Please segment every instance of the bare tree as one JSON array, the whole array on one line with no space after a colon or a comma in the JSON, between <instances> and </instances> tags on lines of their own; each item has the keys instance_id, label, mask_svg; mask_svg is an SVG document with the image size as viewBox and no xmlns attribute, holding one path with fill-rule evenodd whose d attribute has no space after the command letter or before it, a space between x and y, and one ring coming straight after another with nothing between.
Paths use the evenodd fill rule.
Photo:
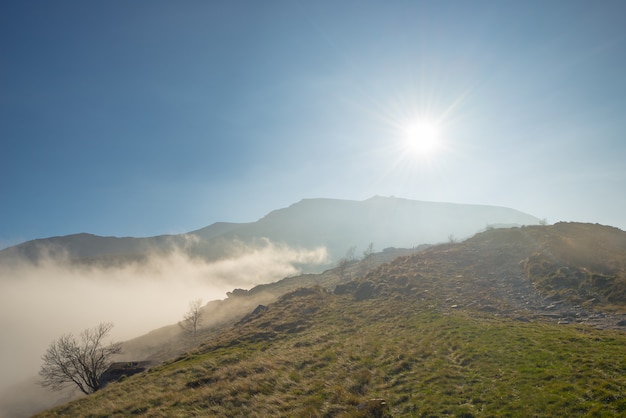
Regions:
<instances>
[{"instance_id":1,"label":"bare tree","mask_svg":"<svg viewBox=\"0 0 626 418\"><path fill-rule=\"evenodd\" d=\"M370 243L367 247L363 252L363 259L365 260L369 258L373 255L374 251L374 245L371 241Z\"/></svg>"},{"instance_id":2,"label":"bare tree","mask_svg":"<svg viewBox=\"0 0 626 418\"><path fill-rule=\"evenodd\" d=\"M373 264L373 260L372 260L374 252L374 245L371 241L370 243L363 252L363 267L365 271L366 272L372 268Z\"/></svg>"},{"instance_id":3,"label":"bare tree","mask_svg":"<svg viewBox=\"0 0 626 418\"><path fill-rule=\"evenodd\" d=\"M341 258L338 263L337 266L337 271L339 276L341 280L345 279L347 267L349 266L350 262L347 258Z\"/></svg>"},{"instance_id":4,"label":"bare tree","mask_svg":"<svg viewBox=\"0 0 626 418\"><path fill-rule=\"evenodd\" d=\"M46 352L42 357L43 363L39 374L42 378L41 385L45 387L49 387L53 390L61 390L69 385L74 384L85 394L90 394L100 389L100 377L112 363L111 359L113 355L121 352L121 343L111 343L107 346L104 345L104 339L113 327L113 323L100 323L96 328L83 330L78 339L71 334L64 335L51 343Z\"/></svg>"},{"instance_id":5,"label":"bare tree","mask_svg":"<svg viewBox=\"0 0 626 418\"><path fill-rule=\"evenodd\" d=\"M351 246L346 252L345 258L350 262L355 261L356 259L355 252L357 247L355 246Z\"/></svg>"},{"instance_id":6,"label":"bare tree","mask_svg":"<svg viewBox=\"0 0 626 418\"><path fill-rule=\"evenodd\" d=\"M201 309L202 303L202 299L197 299L190 302L189 305L189 311L184 315L183 320L179 322L179 326L186 331L192 334L194 341L196 340L197 330L199 326L202 319L202 313Z\"/></svg>"}]
</instances>

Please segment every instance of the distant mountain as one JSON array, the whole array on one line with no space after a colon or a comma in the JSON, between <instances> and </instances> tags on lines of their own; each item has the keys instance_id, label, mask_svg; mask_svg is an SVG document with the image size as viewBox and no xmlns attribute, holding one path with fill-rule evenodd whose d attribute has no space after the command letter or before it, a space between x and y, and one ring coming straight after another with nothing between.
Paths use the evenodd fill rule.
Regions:
<instances>
[{"instance_id":1,"label":"distant mountain","mask_svg":"<svg viewBox=\"0 0 626 418\"><path fill-rule=\"evenodd\" d=\"M516 210L502 207L416 201L398 198L377 196L364 201L356 201L332 199L305 199L289 207L273 211L258 221L249 223L216 223L204 228L184 234L137 238L104 237L88 234L80 234L29 241L0 251L0 263L22 258L35 262L45 257L66 258L75 262L121 263L131 260L139 260L151 254L165 253L178 249L192 256L215 260L227 257L242 244L249 246L268 245L265 239L291 247L307 249L323 246L327 248L331 264L343 256L350 247L363 251L371 242L377 250L389 247L399 247L410 248L421 244L445 242L452 238L459 239L465 238L489 226L502 227L539 224L539 219Z\"/></svg>"},{"instance_id":2,"label":"distant mountain","mask_svg":"<svg viewBox=\"0 0 626 418\"><path fill-rule=\"evenodd\" d=\"M490 206L427 202L388 197L375 197L362 201L355 201L328 199L309 199L303 200L287 208L274 211L255 223L249 225L245 231L238 230L237 235L266 236L275 241L282 241L295 246L310 247L324 244L333 256L340 258L350 246L356 246L360 250L364 250L370 242L379 250L388 247L398 247L409 248L425 243L432 244L448 241L451 236L457 239L467 238L490 225L513 226L538 224L540 220L535 217L512 209Z\"/></svg>"}]
</instances>

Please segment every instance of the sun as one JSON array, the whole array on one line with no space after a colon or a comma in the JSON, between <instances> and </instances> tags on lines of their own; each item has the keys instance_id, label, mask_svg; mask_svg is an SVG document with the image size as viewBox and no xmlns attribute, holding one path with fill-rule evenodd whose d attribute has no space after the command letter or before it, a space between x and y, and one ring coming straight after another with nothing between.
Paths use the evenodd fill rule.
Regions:
<instances>
[{"instance_id":1,"label":"sun","mask_svg":"<svg viewBox=\"0 0 626 418\"><path fill-rule=\"evenodd\" d=\"M403 129L404 143L406 151L417 157L430 157L441 147L441 129L438 123L435 121L424 119L408 122Z\"/></svg>"}]
</instances>

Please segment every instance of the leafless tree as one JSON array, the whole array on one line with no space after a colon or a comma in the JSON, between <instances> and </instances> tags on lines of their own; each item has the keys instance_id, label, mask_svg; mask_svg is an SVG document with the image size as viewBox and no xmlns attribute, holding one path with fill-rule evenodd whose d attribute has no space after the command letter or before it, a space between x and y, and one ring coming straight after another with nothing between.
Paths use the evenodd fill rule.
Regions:
<instances>
[{"instance_id":1,"label":"leafless tree","mask_svg":"<svg viewBox=\"0 0 626 418\"><path fill-rule=\"evenodd\" d=\"M197 299L190 302L189 305L189 311L184 315L183 320L179 322L179 326L186 331L192 334L194 340L196 341L197 331L202 319L202 312L201 308L202 304L202 299Z\"/></svg>"},{"instance_id":2,"label":"leafless tree","mask_svg":"<svg viewBox=\"0 0 626 418\"><path fill-rule=\"evenodd\" d=\"M363 259L362 263L363 267L364 270L362 274L366 273L368 271L372 268L373 264L374 244L371 242L366 248L363 252Z\"/></svg>"},{"instance_id":3,"label":"leafless tree","mask_svg":"<svg viewBox=\"0 0 626 418\"><path fill-rule=\"evenodd\" d=\"M365 260L369 258L373 255L374 251L374 244L371 242L363 252L363 259Z\"/></svg>"},{"instance_id":4,"label":"leafless tree","mask_svg":"<svg viewBox=\"0 0 626 418\"><path fill-rule=\"evenodd\" d=\"M121 352L121 343L111 343L105 347L103 340L113 327L113 323L100 323L96 328L83 330L78 339L71 334L67 334L52 342L42 357L43 364L39 373L42 378L41 385L45 387L49 387L53 390L61 390L69 385L74 384L85 394L90 394L100 389L100 377L112 363L111 359L113 355Z\"/></svg>"},{"instance_id":5,"label":"leafless tree","mask_svg":"<svg viewBox=\"0 0 626 418\"><path fill-rule=\"evenodd\" d=\"M347 258L341 258L338 263L337 266L337 271L339 276L341 280L345 279L347 268L349 266L350 262Z\"/></svg>"},{"instance_id":6,"label":"leafless tree","mask_svg":"<svg viewBox=\"0 0 626 418\"><path fill-rule=\"evenodd\" d=\"M350 262L355 261L356 259L355 252L357 247L355 246L351 246L346 252L345 258Z\"/></svg>"}]
</instances>

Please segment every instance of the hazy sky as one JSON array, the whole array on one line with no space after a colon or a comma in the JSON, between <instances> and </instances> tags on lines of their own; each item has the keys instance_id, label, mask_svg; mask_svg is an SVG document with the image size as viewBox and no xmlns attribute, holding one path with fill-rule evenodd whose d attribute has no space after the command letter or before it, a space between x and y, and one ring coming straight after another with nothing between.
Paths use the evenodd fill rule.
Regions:
<instances>
[{"instance_id":1,"label":"hazy sky","mask_svg":"<svg viewBox=\"0 0 626 418\"><path fill-rule=\"evenodd\" d=\"M563 220L595 222L626 228L626 2L622 1L248 1L4 1L0 5L0 248L29 239L82 232L122 236L144 236L191 231L217 221L251 222L271 211L305 198L326 197L362 200L375 195L513 207L552 222ZM437 124L439 147L427 155L418 155L406 147L407 131L415 119Z\"/></svg>"}]
</instances>

